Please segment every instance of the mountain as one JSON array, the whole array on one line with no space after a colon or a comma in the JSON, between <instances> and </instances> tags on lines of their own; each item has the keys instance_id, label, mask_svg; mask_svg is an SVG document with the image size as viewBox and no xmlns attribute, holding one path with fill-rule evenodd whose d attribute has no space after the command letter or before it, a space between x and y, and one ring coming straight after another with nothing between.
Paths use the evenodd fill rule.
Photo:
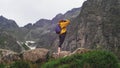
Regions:
<instances>
[{"instance_id":1,"label":"mountain","mask_svg":"<svg viewBox=\"0 0 120 68\"><path fill-rule=\"evenodd\" d=\"M6 32L1 30L0 31L0 48L3 49L11 50L15 52L21 52L22 50L21 46L17 43L16 39Z\"/></svg>"},{"instance_id":2,"label":"mountain","mask_svg":"<svg viewBox=\"0 0 120 68\"><path fill-rule=\"evenodd\" d=\"M44 26L52 24L51 23L51 21L46 19L41 19L32 25L34 26L32 27L37 28L44 27Z\"/></svg>"},{"instance_id":3,"label":"mountain","mask_svg":"<svg viewBox=\"0 0 120 68\"><path fill-rule=\"evenodd\" d=\"M91 50L91 49L99 51L100 50L107 50L107 52L97 52L93 53L89 52L89 55L87 52L86 56L84 53L83 58L84 58L85 55L88 61L88 57L87 55L93 56L92 59L94 60L95 54L98 59L101 59L101 57L105 57L104 58L103 62L106 58L110 57L109 58L107 62L110 61L112 55L112 58L117 58L111 53L108 54L108 51L110 51L117 55L118 56L120 60L120 0L89 0L85 1L82 7L77 10L78 9L73 9L69 11L64 14L59 14L55 16L52 20L42 19L33 24L28 24L23 27L19 27L19 28L14 26L14 29L13 27L13 23L8 22L8 21L12 21L7 19L2 16L0 18L0 48L10 50L17 52L19 52L23 51L23 46L21 46L17 40L22 41L24 42L28 40L32 40L36 42L34 45L35 46L38 48L43 48L43 47L48 49L50 50L42 49L38 49L26 51L18 55L14 55L14 54L12 51L9 55L7 50L1 50L1 57L3 54L4 58L3 56L0 60L6 61L8 59L14 61L14 59L19 60L19 59L36 62L41 62L45 59L48 59L48 53L50 53L49 50L55 52L57 48L59 43L58 39L58 35L56 34L54 30L55 26L60 19L70 19L71 22L67 29L68 29L66 37L63 45L62 46L62 50L68 50L72 52L73 51L80 47L83 49L85 48L85 51L86 53L86 49ZM72 56L72 58L73 60L73 57L77 57L78 60L81 57L80 56ZM84 51L78 50L78 52L83 53ZM118 65L118 59L114 60L116 61ZM109 67L109 63L105 64ZM9 24L10 24L9 27L5 27ZM102 56L100 57L97 56L100 55ZM36 55L37 56L32 56L32 55ZM111 64L114 63L113 61ZM105 56L102 55L106 54L105 55ZM63 64L62 61L61 64ZM99 63L95 64L98 65L98 64ZM43 59L40 58L45 58ZM67 65L63 66L64 67ZM12 55L13 53L13 57Z\"/></svg>"},{"instance_id":4,"label":"mountain","mask_svg":"<svg viewBox=\"0 0 120 68\"><path fill-rule=\"evenodd\" d=\"M31 24L33 23L28 23L28 24L24 26L24 28L29 29L31 29L33 25Z\"/></svg>"},{"instance_id":5,"label":"mountain","mask_svg":"<svg viewBox=\"0 0 120 68\"><path fill-rule=\"evenodd\" d=\"M45 32L45 33L40 33L39 36L40 34L43 34L43 35L41 35L40 39L38 41L37 44L36 44L37 46L39 48L39 47L44 47L44 48L52 48L52 47L56 47L57 43L55 43L56 45L54 45L54 41L57 41L58 40L58 37L54 30L55 30L56 25L60 19L61 20L61 19L70 19L71 20L73 18L77 17L77 15L79 15L80 11L81 8L74 8L75 9L70 10L64 14L62 14L60 13L60 14L58 14L51 20L51 24L45 27L46 29L43 32ZM49 27L49 28L48 27ZM48 29L47 28L48 28ZM47 30L46 29L47 29Z\"/></svg>"},{"instance_id":6,"label":"mountain","mask_svg":"<svg viewBox=\"0 0 120 68\"><path fill-rule=\"evenodd\" d=\"M64 16L65 18L66 20L66 18L69 19L75 18L80 14L81 8L73 8L73 9L66 12Z\"/></svg>"},{"instance_id":7,"label":"mountain","mask_svg":"<svg viewBox=\"0 0 120 68\"><path fill-rule=\"evenodd\" d=\"M28 32L28 29L22 28L18 26L14 20L8 19L2 16L0 16L0 49L4 49L11 50L15 52L21 52L26 49L21 45L23 44L19 44L19 41L22 42L24 41L24 38Z\"/></svg>"},{"instance_id":8,"label":"mountain","mask_svg":"<svg viewBox=\"0 0 120 68\"><path fill-rule=\"evenodd\" d=\"M61 13L55 16L52 20L42 19L38 20L36 23L32 24L30 23L26 25L23 27L17 27L19 26L15 25L15 21L4 18L6 17L0 16L0 28L2 29L6 28L5 32L9 35L16 39L15 41L17 40L25 42L25 41L30 40L37 42L33 45L36 46L38 48L42 47L53 50L57 49L59 43L58 40L58 36L55 32L54 30L56 25L60 19L70 19L71 22L67 29L68 29L66 38L63 45L62 46L62 50L66 50L73 51L77 48L81 47L91 49L97 49L108 50L113 52L117 55L119 56L120 52L120 13L120 0L86 0L81 8L75 8L66 12L65 14L61 14ZM10 24L9 27L5 27L9 25L7 24ZM0 36L3 37L5 36ZM2 35L4 35L3 33ZM7 35L6 37L8 37Z\"/></svg>"},{"instance_id":9,"label":"mountain","mask_svg":"<svg viewBox=\"0 0 120 68\"><path fill-rule=\"evenodd\" d=\"M6 18L2 16L0 16L0 29L14 29L19 28L19 27L14 20L11 20Z\"/></svg>"},{"instance_id":10,"label":"mountain","mask_svg":"<svg viewBox=\"0 0 120 68\"><path fill-rule=\"evenodd\" d=\"M18 32L16 31L20 28L19 27L14 20L8 19L2 16L0 16L0 49L4 49L11 50L17 52L21 52L22 51L22 47L18 44L16 39L15 32Z\"/></svg>"},{"instance_id":11,"label":"mountain","mask_svg":"<svg viewBox=\"0 0 120 68\"><path fill-rule=\"evenodd\" d=\"M56 25L60 19L71 19L77 16L80 12L80 8L75 8L71 10L70 10L64 14L60 14L62 13L56 15L52 20L45 19L41 19L36 22L33 24L30 23L26 25L23 27L19 27L14 20L11 20L6 18L2 16L0 16L0 29L6 33L7 33L6 38L12 38L10 39L5 39L6 42L6 40L9 41L15 41L10 44L11 45L8 45L5 47L1 45L1 48L6 49L8 49L16 52L20 52L26 49L19 43L25 43L27 41L33 41L37 42L32 46L36 46L38 48L42 47L50 49L49 48L51 47L52 49L51 45L52 47L54 43L54 41L58 39L57 36L57 35L54 30ZM20 48L21 49L13 48L16 47ZM11 46L12 43L13 47ZM16 42L17 40L17 44ZM9 42L7 43L9 44ZM12 47L9 47L10 46Z\"/></svg>"},{"instance_id":12,"label":"mountain","mask_svg":"<svg viewBox=\"0 0 120 68\"><path fill-rule=\"evenodd\" d=\"M78 8L74 8L68 11L64 14L62 14L60 13L55 16L52 20L53 23L57 23L60 19L71 19L77 17L80 13L81 8L80 7Z\"/></svg>"},{"instance_id":13,"label":"mountain","mask_svg":"<svg viewBox=\"0 0 120 68\"><path fill-rule=\"evenodd\" d=\"M52 20L42 19L38 20L37 22L32 25L33 24L29 24L23 27L23 28L27 29L30 28L32 29L29 29L29 31L24 38L26 39L24 40L32 40L37 42L35 46L39 47L37 48L42 47L46 47L44 48L48 47L47 48L51 47L56 39L58 39L56 34L54 30L56 25L60 19L71 19L77 16L80 12L80 9L82 8L75 8L71 10L70 10L64 14L62 14L60 13L55 16Z\"/></svg>"},{"instance_id":14,"label":"mountain","mask_svg":"<svg viewBox=\"0 0 120 68\"><path fill-rule=\"evenodd\" d=\"M81 8L81 12L76 18L71 21L72 22L74 22L74 25L73 23L69 26L72 26L67 30L69 31L68 36L67 38L66 36L66 41L64 42L63 47L66 49L72 50L72 51L77 48L80 47L88 48L93 49L99 49L108 50L113 52L117 55L119 56L120 54L120 0L86 0L88 1L84 2L83 6Z\"/></svg>"}]
</instances>

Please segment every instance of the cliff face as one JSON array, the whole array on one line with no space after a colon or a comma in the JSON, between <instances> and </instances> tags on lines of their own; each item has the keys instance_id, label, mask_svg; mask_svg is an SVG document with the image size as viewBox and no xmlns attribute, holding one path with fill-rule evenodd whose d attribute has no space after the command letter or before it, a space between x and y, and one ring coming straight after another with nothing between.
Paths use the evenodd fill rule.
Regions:
<instances>
[{"instance_id":1,"label":"cliff face","mask_svg":"<svg viewBox=\"0 0 120 68\"><path fill-rule=\"evenodd\" d=\"M78 24L77 38L77 42L78 46L76 47L82 47L95 49L97 48L102 49L106 49L114 52L117 53L120 51L119 48L120 50L120 0L88 0L83 4L80 15L75 19L79 25Z\"/></svg>"},{"instance_id":2,"label":"cliff face","mask_svg":"<svg viewBox=\"0 0 120 68\"><path fill-rule=\"evenodd\" d=\"M102 49L111 51L117 54L118 56L120 53L119 54L120 48L120 0L87 0L83 5L81 9L81 12L76 18L72 20L70 26L68 27L68 31L66 39L63 45L63 50L66 49L64 50L69 50L74 51L76 48L81 47L93 49Z\"/></svg>"}]
</instances>

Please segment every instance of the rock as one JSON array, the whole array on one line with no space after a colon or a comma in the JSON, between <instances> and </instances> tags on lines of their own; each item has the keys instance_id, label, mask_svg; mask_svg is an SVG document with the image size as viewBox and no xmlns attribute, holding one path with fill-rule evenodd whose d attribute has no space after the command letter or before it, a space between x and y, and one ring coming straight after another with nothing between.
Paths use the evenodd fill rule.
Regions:
<instances>
[{"instance_id":1,"label":"rock","mask_svg":"<svg viewBox=\"0 0 120 68\"><path fill-rule=\"evenodd\" d=\"M92 51L90 49L80 48L77 49L71 53L70 51L61 51L59 56L57 53L53 53L51 57L54 59L60 58L73 55L76 54L81 54L86 53Z\"/></svg>"},{"instance_id":2,"label":"rock","mask_svg":"<svg viewBox=\"0 0 120 68\"><path fill-rule=\"evenodd\" d=\"M72 52L68 51L61 51L59 56L57 53L53 53L52 56L53 60L54 59L65 57L67 56Z\"/></svg>"},{"instance_id":3,"label":"rock","mask_svg":"<svg viewBox=\"0 0 120 68\"><path fill-rule=\"evenodd\" d=\"M83 48L79 48L77 49L69 55L77 54L81 54L86 53L90 51L91 50Z\"/></svg>"},{"instance_id":4,"label":"rock","mask_svg":"<svg viewBox=\"0 0 120 68\"><path fill-rule=\"evenodd\" d=\"M63 57L67 56L72 52L68 51L61 51L59 57Z\"/></svg>"},{"instance_id":5,"label":"rock","mask_svg":"<svg viewBox=\"0 0 120 68\"><path fill-rule=\"evenodd\" d=\"M22 54L22 59L26 61L35 62L39 62L46 61L49 53L49 50L42 48L38 48L36 49L27 51Z\"/></svg>"},{"instance_id":6,"label":"rock","mask_svg":"<svg viewBox=\"0 0 120 68\"><path fill-rule=\"evenodd\" d=\"M19 54L8 54L10 55L5 55L7 56L2 57L2 63L11 63L15 61L21 60L21 57L20 59Z\"/></svg>"},{"instance_id":7,"label":"rock","mask_svg":"<svg viewBox=\"0 0 120 68\"><path fill-rule=\"evenodd\" d=\"M0 58L1 58L10 54L15 54L17 53L9 50L1 49L0 50Z\"/></svg>"},{"instance_id":8,"label":"rock","mask_svg":"<svg viewBox=\"0 0 120 68\"><path fill-rule=\"evenodd\" d=\"M79 26L79 30L78 35L80 35L81 40L77 42L80 42L82 47L88 48L95 49L99 47L99 49L103 49L108 50L114 52L114 53L119 52L119 47L120 41L119 43L120 37L120 29L119 31L120 27L117 25L120 25L120 1L118 0L88 0L83 4L82 11L79 17L81 21L78 21L82 23Z\"/></svg>"},{"instance_id":9,"label":"rock","mask_svg":"<svg viewBox=\"0 0 120 68\"><path fill-rule=\"evenodd\" d=\"M63 57L70 56L74 54L80 54L85 53L91 51L89 49L81 48L76 49L75 51L71 53L70 51L61 51L59 56L57 53L52 53L54 54L50 55L49 50L44 48L36 48L38 49L30 50L24 52L19 55L18 53L8 50L0 49L0 63L10 63L20 60L31 62L36 63L41 63L46 61L50 58L48 57L55 59L62 58Z\"/></svg>"},{"instance_id":10,"label":"rock","mask_svg":"<svg viewBox=\"0 0 120 68\"><path fill-rule=\"evenodd\" d=\"M14 61L20 60L20 59L19 55L15 52L9 50L1 49L0 50L0 63L10 63Z\"/></svg>"}]
</instances>

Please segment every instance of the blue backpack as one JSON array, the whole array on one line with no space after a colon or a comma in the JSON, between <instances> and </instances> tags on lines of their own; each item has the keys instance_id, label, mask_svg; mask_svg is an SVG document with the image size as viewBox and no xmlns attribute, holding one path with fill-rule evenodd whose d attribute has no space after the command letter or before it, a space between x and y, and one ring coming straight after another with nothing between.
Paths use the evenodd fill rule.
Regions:
<instances>
[{"instance_id":1,"label":"blue backpack","mask_svg":"<svg viewBox=\"0 0 120 68\"><path fill-rule=\"evenodd\" d=\"M60 34L61 30L61 29L60 25L56 25L56 26L55 30L56 34Z\"/></svg>"}]
</instances>

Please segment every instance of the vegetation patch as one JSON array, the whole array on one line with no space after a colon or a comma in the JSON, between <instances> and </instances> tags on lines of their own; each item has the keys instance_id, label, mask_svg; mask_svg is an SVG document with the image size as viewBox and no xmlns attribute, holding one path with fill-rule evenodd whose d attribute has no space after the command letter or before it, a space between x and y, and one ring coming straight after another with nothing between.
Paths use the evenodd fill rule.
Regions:
<instances>
[{"instance_id":1,"label":"vegetation patch","mask_svg":"<svg viewBox=\"0 0 120 68\"><path fill-rule=\"evenodd\" d=\"M11 67L9 68L30 68L30 63L29 62L21 61L17 61L9 66Z\"/></svg>"},{"instance_id":2,"label":"vegetation patch","mask_svg":"<svg viewBox=\"0 0 120 68\"><path fill-rule=\"evenodd\" d=\"M92 51L84 54L77 54L72 56L59 59L51 61L48 62L43 65L42 68L119 68L118 61L117 57L112 53L107 51L100 51L94 50L96 51Z\"/></svg>"},{"instance_id":3,"label":"vegetation patch","mask_svg":"<svg viewBox=\"0 0 120 68\"><path fill-rule=\"evenodd\" d=\"M6 65L4 64L0 64L0 68L6 68Z\"/></svg>"},{"instance_id":4,"label":"vegetation patch","mask_svg":"<svg viewBox=\"0 0 120 68\"><path fill-rule=\"evenodd\" d=\"M77 54L67 57L56 59L57 60L53 59L52 58L52 61L50 57L49 61L42 63L33 63L29 62L22 60L24 61L16 61L13 63L5 65L6 64L0 64L0 68L120 68L120 64L117 58L113 53L107 51L93 50L95 51L91 51L83 54Z\"/></svg>"}]
</instances>

